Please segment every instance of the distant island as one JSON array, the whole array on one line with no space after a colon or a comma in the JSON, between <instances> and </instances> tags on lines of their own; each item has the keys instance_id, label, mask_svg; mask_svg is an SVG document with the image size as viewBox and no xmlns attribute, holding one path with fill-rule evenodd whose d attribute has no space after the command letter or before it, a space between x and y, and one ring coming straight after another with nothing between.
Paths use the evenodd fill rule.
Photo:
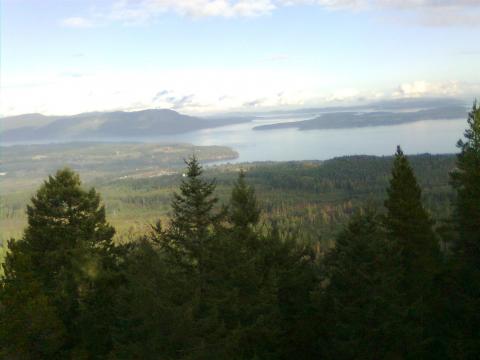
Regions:
<instances>
[{"instance_id":1,"label":"distant island","mask_svg":"<svg viewBox=\"0 0 480 360\"><path fill-rule=\"evenodd\" d=\"M2 143L37 143L65 141L141 141L142 139L176 135L235 124L248 123L254 121L266 121L266 125L256 125L252 130L272 130L290 128L302 130L355 128L364 127L395 125L425 120L465 119L468 107L462 100L447 98L436 98L432 99L402 99L339 107L293 109L286 111L235 113L219 114L215 116L204 117L185 115L169 109L152 109L137 111L90 112L67 116L47 116L40 114L27 114L0 118L0 138ZM291 118L292 121L280 122L286 118ZM292 120L299 117L303 118L298 121Z\"/></svg>"},{"instance_id":2,"label":"distant island","mask_svg":"<svg viewBox=\"0 0 480 360\"><path fill-rule=\"evenodd\" d=\"M297 121L256 126L253 130L270 130L290 128L296 128L303 131L321 129L336 129L366 127L395 125L425 120L465 119L467 112L467 107L460 105L452 105L414 111L402 111L398 112L382 111L361 112L355 111L326 113L309 120Z\"/></svg>"},{"instance_id":3,"label":"distant island","mask_svg":"<svg viewBox=\"0 0 480 360\"><path fill-rule=\"evenodd\" d=\"M136 138L178 134L210 128L251 121L253 117L237 116L205 118L184 115L170 109L151 109L139 111L127 112L121 111L84 113L68 116L44 116L40 114L29 114L0 118L1 127L3 130L0 134L2 142L12 142L48 140L76 140L114 138Z\"/></svg>"}]
</instances>

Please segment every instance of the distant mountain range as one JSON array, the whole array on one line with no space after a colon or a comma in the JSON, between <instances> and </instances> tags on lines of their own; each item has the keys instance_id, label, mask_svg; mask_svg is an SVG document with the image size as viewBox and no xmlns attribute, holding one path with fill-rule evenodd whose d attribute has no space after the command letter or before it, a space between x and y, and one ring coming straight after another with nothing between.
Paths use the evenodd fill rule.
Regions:
<instances>
[{"instance_id":1,"label":"distant mountain range","mask_svg":"<svg viewBox=\"0 0 480 360\"><path fill-rule=\"evenodd\" d=\"M178 134L192 131L251 121L252 117L233 116L229 117L203 118L184 115L169 109L152 109L148 110L129 112L118 111L112 112L94 112L68 116L44 116L40 114L30 114L8 117L0 119L2 125L0 134L2 142L6 142L58 140L79 140L86 139L150 137L154 136Z\"/></svg>"},{"instance_id":2,"label":"distant mountain range","mask_svg":"<svg viewBox=\"0 0 480 360\"><path fill-rule=\"evenodd\" d=\"M413 111L404 111L394 112L380 111L358 112L336 112L326 113L309 120L286 122L274 124L257 126L253 130L268 130L290 128L296 128L300 130L333 129L395 125L425 120L460 119L466 119L467 113L467 107L463 105L450 105L435 108Z\"/></svg>"},{"instance_id":3,"label":"distant mountain range","mask_svg":"<svg viewBox=\"0 0 480 360\"><path fill-rule=\"evenodd\" d=\"M465 119L469 106L459 99L449 98L421 98L419 99L399 99L352 106L294 109L287 111L280 111L249 113L230 113L207 118L184 115L172 110L164 109L156 109L128 112L121 111L107 112L92 112L69 116L46 116L39 114L29 114L0 118L0 138L3 143L59 141L77 141L88 140L92 141L133 139L178 134L239 123L249 122L255 119L269 121L277 119L303 117L302 121L279 122L274 124L256 126L253 130L269 130L287 128L296 128L300 130L350 128L361 127L394 125L424 120L455 119ZM304 120L307 116L312 119Z\"/></svg>"}]
</instances>

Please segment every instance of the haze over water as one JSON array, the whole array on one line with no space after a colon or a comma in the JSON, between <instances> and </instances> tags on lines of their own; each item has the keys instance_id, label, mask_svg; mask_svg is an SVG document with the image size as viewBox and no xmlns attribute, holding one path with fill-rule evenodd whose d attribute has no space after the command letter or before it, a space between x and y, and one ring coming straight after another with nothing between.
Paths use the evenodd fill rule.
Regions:
<instances>
[{"instance_id":1,"label":"haze over water","mask_svg":"<svg viewBox=\"0 0 480 360\"><path fill-rule=\"evenodd\" d=\"M339 156L352 155L392 155L395 151L395 146L399 143L407 154L430 153L434 154L453 153L457 151L456 144L461 137L466 126L466 119L451 120L420 121L401 125L338 129L301 131L293 128L261 131L254 131L253 127L270 123L297 121L304 118L276 118L256 120L251 122L198 131L179 135L141 139L150 142L186 142L198 145L222 145L231 147L239 153L239 157L231 162L276 161L313 160L324 160ZM138 141L138 139L123 139L129 141Z\"/></svg>"}]
</instances>

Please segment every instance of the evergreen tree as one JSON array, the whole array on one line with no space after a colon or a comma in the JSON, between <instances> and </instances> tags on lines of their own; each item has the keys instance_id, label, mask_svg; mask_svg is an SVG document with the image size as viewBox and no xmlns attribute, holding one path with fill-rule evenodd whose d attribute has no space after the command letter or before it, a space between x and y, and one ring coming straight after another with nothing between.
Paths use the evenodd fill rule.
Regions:
<instances>
[{"instance_id":1,"label":"evergreen tree","mask_svg":"<svg viewBox=\"0 0 480 360\"><path fill-rule=\"evenodd\" d=\"M428 282L438 265L438 244L432 227L433 222L422 204L421 197L421 191L409 162L399 146L397 148L392 171L392 175L387 192L385 224L387 230L392 239L399 242L402 251L405 271L407 277L406 281L414 293L424 286L426 281Z\"/></svg>"},{"instance_id":2,"label":"evergreen tree","mask_svg":"<svg viewBox=\"0 0 480 360\"><path fill-rule=\"evenodd\" d=\"M311 316L310 293L316 281L313 270L313 255L309 246L298 243L296 238L286 235L282 236L275 226L268 231L257 227L260 217L260 211L253 187L249 186L242 170L232 190L228 210L229 224L216 239L210 278L214 279L209 302L224 331L218 344L227 351L223 353L225 358L252 359L289 359L295 356L306 358L311 355L309 342L311 334L307 326Z\"/></svg>"},{"instance_id":3,"label":"evergreen tree","mask_svg":"<svg viewBox=\"0 0 480 360\"><path fill-rule=\"evenodd\" d=\"M123 270L126 281L118 289L115 295L115 305L116 319L113 332L114 346L109 358L116 359L181 359L187 357L193 347L198 346L198 334L192 314L191 301L194 294L189 277L176 266L165 259L165 254L158 248L158 244L152 242L150 236L146 236L134 241L126 257ZM158 235L152 234L153 240Z\"/></svg>"},{"instance_id":4,"label":"evergreen tree","mask_svg":"<svg viewBox=\"0 0 480 360\"><path fill-rule=\"evenodd\" d=\"M164 233L162 243L163 247L173 254L186 265L194 265L201 273L204 259L203 256L209 240L212 236L212 232L220 223L223 216L222 212L218 213L214 213L214 208L219 199L213 195L215 188L215 181L206 181L201 178L203 171L196 157L194 155L186 162L187 166L186 179L182 180L180 187L180 193L174 193L171 205L172 209L170 224L168 231ZM160 235L161 231L157 231Z\"/></svg>"},{"instance_id":5,"label":"evergreen tree","mask_svg":"<svg viewBox=\"0 0 480 360\"><path fill-rule=\"evenodd\" d=\"M457 359L476 359L480 353L480 305L480 108L476 102L468 116L468 127L464 133L465 141L459 140L457 145L461 151L457 157L456 168L451 174L452 185L456 191L456 199L454 205L454 222L457 232L453 242L453 261L454 279L451 293L454 299L453 307L455 321L457 325L454 332L451 351Z\"/></svg>"},{"instance_id":6,"label":"evergreen tree","mask_svg":"<svg viewBox=\"0 0 480 360\"><path fill-rule=\"evenodd\" d=\"M316 343L318 353L326 358L337 359L392 359L403 358L403 340L414 340L416 335L404 320L404 297L400 285L403 273L401 260L397 244L387 240L387 236L377 215L370 209L363 214L357 214L350 221L347 227L336 239L336 246L326 255L322 265L322 283L315 295L317 313L315 317L319 337Z\"/></svg>"},{"instance_id":7,"label":"evergreen tree","mask_svg":"<svg viewBox=\"0 0 480 360\"><path fill-rule=\"evenodd\" d=\"M457 156L456 168L451 174L452 184L457 194L455 205L455 219L459 235L458 239L453 246L457 256L461 258L461 261L480 270L480 106L475 102L472 110L468 116L468 127L464 132L465 141L459 140L457 145L461 152Z\"/></svg>"},{"instance_id":8,"label":"evergreen tree","mask_svg":"<svg viewBox=\"0 0 480 360\"><path fill-rule=\"evenodd\" d=\"M403 273L403 280L401 286L401 292L406 294L406 303L408 307L409 321L416 326L416 341L406 341L404 345L405 356L414 357L425 356L429 345L433 340L430 335L434 330L429 327L428 320L431 313L432 305L435 301L433 295L433 282L439 271L440 257L437 239L432 227L433 222L421 202L421 191L409 162L399 146L397 147L389 186L387 190L387 197L385 204L387 211L384 222L390 240L396 243L401 254Z\"/></svg>"},{"instance_id":9,"label":"evergreen tree","mask_svg":"<svg viewBox=\"0 0 480 360\"><path fill-rule=\"evenodd\" d=\"M120 294L117 306L120 320L116 328L114 356L125 358L141 353L143 358L222 359L269 359L288 358L294 353L305 354L305 342L301 334L305 333L306 309L312 284L311 263L304 248L281 238L276 231L262 234L256 230L260 213L253 188L246 184L243 172L234 186L227 213L215 212L214 184L201 179L201 168L193 157L187 164L187 174L172 202L172 216L169 227L162 229L160 225L155 226L151 242L143 242L129 257L126 276L128 281Z\"/></svg>"},{"instance_id":10,"label":"evergreen tree","mask_svg":"<svg viewBox=\"0 0 480 360\"><path fill-rule=\"evenodd\" d=\"M229 221L237 228L241 228L246 229L250 226L254 226L258 224L260 217L260 212L253 187L247 185L245 178L245 173L242 169L232 191L229 210Z\"/></svg>"},{"instance_id":11,"label":"evergreen tree","mask_svg":"<svg viewBox=\"0 0 480 360\"><path fill-rule=\"evenodd\" d=\"M202 178L203 171L196 157L192 156L187 162L187 170L180 185L180 192L173 195L173 199L171 203L172 211L168 228L162 229L160 222L154 227L153 242L159 245L158 251L160 260L165 263L168 273L162 275L169 281L175 278L174 289L165 290L164 294L166 302L164 308L168 308L171 314L176 320L165 340L169 349L178 349L183 358L207 358L208 354L218 357L220 347L213 344L219 339L218 333L222 327L218 314L212 313L211 296L216 286L223 286L221 282L216 281L215 257L221 255L217 253L219 235L223 230L224 210L216 211L218 200L214 195L215 181L207 181ZM166 314L159 313L159 322ZM158 272L158 277L163 273Z\"/></svg>"},{"instance_id":12,"label":"evergreen tree","mask_svg":"<svg viewBox=\"0 0 480 360\"><path fill-rule=\"evenodd\" d=\"M50 297L46 296L41 283L36 278L29 254L23 251L24 243L11 239L9 243L10 252L7 257L4 266L5 276L2 280L0 291L0 358L5 359L61 359L63 355L62 348L65 341L65 328L61 321L57 310Z\"/></svg>"},{"instance_id":13,"label":"evergreen tree","mask_svg":"<svg viewBox=\"0 0 480 360\"><path fill-rule=\"evenodd\" d=\"M231 193L228 209L228 219L230 227L226 228L217 239L216 255L211 258L215 260L213 276L217 279L216 295L212 299L212 303L221 317L221 321L225 329L223 345L227 350L225 358L251 359L256 358L268 359L278 357L279 313L275 273L272 268L265 266L265 253L264 249L267 244L265 240L256 230L260 217L260 211L255 193L254 188L248 185L245 179L245 173L241 171Z\"/></svg>"},{"instance_id":14,"label":"evergreen tree","mask_svg":"<svg viewBox=\"0 0 480 360\"><path fill-rule=\"evenodd\" d=\"M89 306L92 299L98 295L97 291L99 280L104 277L103 271L107 263L111 262L110 256L113 248L112 239L115 230L105 221L105 211L95 190L86 191L81 188L79 176L68 169L59 171L42 185L27 208L28 222L23 238L15 242L10 242L9 250L4 267L5 275L2 281L2 303L4 307L0 315L3 321L22 309L23 304L12 297L20 283L25 287L32 287L39 297L25 300L32 302L40 300L51 319L57 318L61 325L50 325L55 328L64 328L61 348L62 354L83 354L88 351L88 338L83 338L83 327L91 325L88 333L96 335L96 342L102 338L102 347L94 349L97 356L107 351L109 334L108 326L95 333L95 323L82 324L85 314L93 308ZM17 327L11 336L22 337L30 330ZM102 313L108 313L108 303L103 302ZM94 308L100 304L94 301ZM26 319L18 319L26 324ZM98 316L94 321L101 322ZM60 337L54 337L58 343ZM40 349L37 357L41 357ZM30 348L35 349L34 343Z\"/></svg>"},{"instance_id":15,"label":"evergreen tree","mask_svg":"<svg viewBox=\"0 0 480 360\"><path fill-rule=\"evenodd\" d=\"M277 290L277 298L279 310L279 333L278 346L279 354L277 358L286 359L297 357L304 359L312 358L313 354L311 343L315 334L310 326L313 313L313 309L311 301L311 294L318 282L318 275L316 269L316 255L313 249L312 243L300 241L296 233L284 232L274 226L272 230L263 237L260 251L263 261L264 268L269 269Z\"/></svg>"}]
</instances>

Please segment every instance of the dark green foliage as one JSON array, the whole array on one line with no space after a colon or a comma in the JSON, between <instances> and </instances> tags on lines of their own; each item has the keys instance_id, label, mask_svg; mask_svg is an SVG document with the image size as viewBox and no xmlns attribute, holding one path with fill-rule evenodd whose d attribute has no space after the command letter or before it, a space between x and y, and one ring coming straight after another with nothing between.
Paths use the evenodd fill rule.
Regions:
<instances>
[{"instance_id":1,"label":"dark green foliage","mask_svg":"<svg viewBox=\"0 0 480 360\"><path fill-rule=\"evenodd\" d=\"M317 320L321 327L321 334L324 338L317 339L318 350L324 357L334 359L403 359L404 348L408 341L415 341L416 334L405 320L405 296L400 287L403 277L403 271L399 249L397 244L387 240L386 232L375 212L369 210L364 214L354 215L347 228L337 237L335 248L328 253L323 261L322 272L323 281L316 294Z\"/></svg>"},{"instance_id":2,"label":"dark green foliage","mask_svg":"<svg viewBox=\"0 0 480 360\"><path fill-rule=\"evenodd\" d=\"M260 214L253 187L247 185L245 179L245 172L242 170L239 175L237 182L232 191L230 202L229 220L236 228L247 228L251 225L257 225L260 218Z\"/></svg>"},{"instance_id":3,"label":"dark green foliage","mask_svg":"<svg viewBox=\"0 0 480 360\"><path fill-rule=\"evenodd\" d=\"M397 242L402 253L402 262L405 273L405 283L412 296L420 296L437 269L439 259L438 244L432 227L433 223L423 205L421 199L421 191L409 162L399 147L397 147L390 183L387 189L387 197L385 204L387 211L384 222L391 240Z\"/></svg>"},{"instance_id":4,"label":"dark green foliage","mask_svg":"<svg viewBox=\"0 0 480 360\"><path fill-rule=\"evenodd\" d=\"M0 357L7 359L52 359L61 358L62 350L65 340L65 327L60 319L59 314L50 297L45 294L44 287L36 278L29 254L23 251L24 243L11 240L9 244L10 253L7 257L4 267L7 272L2 282L2 287L0 293Z\"/></svg>"},{"instance_id":5,"label":"dark green foliage","mask_svg":"<svg viewBox=\"0 0 480 360\"><path fill-rule=\"evenodd\" d=\"M383 203L393 160L392 156L379 157L371 156L349 156L323 161L282 162L246 164L242 165L248 173L245 179L256 189L258 200L262 208L262 219L267 223L276 222L282 231L289 228L302 229L297 236L315 241L320 237L323 246L331 246L334 236L348 220L356 208L363 207L368 203L373 202L380 208ZM141 236L145 231L145 223L155 222L160 217L164 222L170 210L169 204L172 192L178 189L180 183L184 178L179 174L145 178L131 178L112 181L98 180L91 183L102 195L110 222L115 225L118 239L126 240ZM422 201L436 221L450 217L454 192L449 185L449 173L455 166L455 155L437 155L424 154L408 156L422 190ZM28 195L24 193L4 194L0 203L0 241L6 242L11 237L21 233L25 205L28 201ZM216 194L221 202L227 202L238 173L239 164L205 168L204 175L206 180L216 179ZM83 169L82 174L89 175Z\"/></svg>"},{"instance_id":6,"label":"dark green foliage","mask_svg":"<svg viewBox=\"0 0 480 360\"><path fill-rule=\"evenodd\" d=\"M453 256L452 260L453 270L450 284L454 299L452 306L454 312L456 327L452 334L453 338L451 352L461 359L476 359L480 353L480 304L480 107L475 102L473 108L468 117L468 127L464 133L465 141L459 140L458 146L461 151L457 157L456 169L451 174L452 185L456 191L456 195L453 222L456 232L452 237L453 249Z\"/></svg>"},{"instance_id":7,"label":"dark green foliage","mask_svg":"<svg viewBox=\"0 0 480 360\"><path fill-rule=\"evenodd\" d=\"M404 305L407 315L405 321L411 329L410 332L413 337L404 341L404 356L411 358L424 357L431 352L430 347L433 340L431 334L436 329L432 329L428 320L431 316L430 310L438 300L434 297L433 282L440 270L441 261L437 238L433 230L433 222L424 207L421 200L421 191L409 162L401 149L397 147L390 184L387 190L387 197L385 204L387 211L384 221L389 240L394 243L400 253L401 267L403 272L399 287L400 294L405 295Z\"/></svg>"},{"instance_id":8,"label":"dark green foliage","mask_svg":"<svg viewBox=\"0 0 480 360\"><path fill-rule=\"evenodd\" d=\"M465 142L460 142L461 151L451 181L457 193L454 218L436 228L422 200L447 219L449 209L440 209L449 197L444 181L452 160L446 157L417 156L411 165L399 147L388 178L389 158L347 157L326 162L250 167L248 175L241 170L235 182L229 174L213 171L205 174L195 156L187 161L187 172L179 179L173 177L130 183L142 191L161 182L170 189L180 180L179 192L172 195L170 219L163 228L159 220L147 234L121 247L112 243L114 230L107 222L97 192L82 190L78 176L66 169L45 181L27 209L29 224L22 239L10 241L0 291L0 357L8 359L275 359L477 359L480 352L479 314L480 278L478 243L480 112L476 105L471 113ZM261 204L270 213L262 215L256 193L247 178L261 191L276 193ZM153 209L168 196L163 192L155 200L130 199ZM360 207L368 201L379 206L386 192L385 209L375 211ZM348 223L335 238L327 235L348 219ZM435 176L420 175L418 184L415 174L422 167ZM330 205L339 199L345 202L337 209ZM437 237L443 240L442 252L438 248ZM429 193L423 197L420 185ZM320 242L317 233L327 237Z\"/></svg>"},{"instance_id":9,"label":"dark green foliage","mask_svg":"<svg viewBox=\"0 0 480 360\"><path fill-rule=\"evenodd\" d=\"M452 185L456 191L457 196L455 202L455 220L457 224L457 228L460 235L454 245L458 256L465 262L480 269L480 107L476 102L468 117L468 127L464 133L465 141L459 140L458 146L461 151L457 157L456 168L451 174Z\"/></svg>"},{"instance_id":10,"label":"dark green foliage","mask_svg":"<svg viewBox=\"0 0 480 360\"><path fill-rule=\"evenodd\" d=\"M191 347L195 340L195 330L189 301L194 294L193 284L175 267L168 263L156 244L151 242L149 238L144 238L132 245L123 267L126 280L115 295L116 318L113 332L114 348L110 356L114 359L130 359L134 358L147 359L166 358L170 359L181 358L185 351Z\"/></svg>"},{"instance_id":11,"label":"dark green foliage","mask_svg":"<svg viewBox=\"0 0 480 360\"><path fill-rule=\"evenodd\" d=\"M312 252L292 239L282 239L277 231L261 231L257 229L260 212L253 189L245 183L245 175L241 173L233 188L228 210L215 208L214 185L201 178L201 170L194 157L188 163L188 173L173 201L171 222L165 230L155 225L152 235L137 244L128 257L126 269L127 282L118 295L117 310L119 317L116 327L114 358L130 358L135 355L148 359L164 358L181 359L270 359L287 358L293 354L308 354L310 350L301 332L308 320L309 294L315 283ZM191 239L198 239L199 245Z\"/></svg>"},{"instance_id":12,"label":"dark green foliage","mask_svg":"<svg viewBox=\"0 0 480 360\"><path fill-rule=\"evenodd\" d=\"M200 178L202 171L201 167L196 158L193 156L187 164L187 172L183 175L187 178L181 182L180 189L180 193L174 193L174 197L171 204L172 210L172 214L169 228L162 238L162 246L169 251L175 254L178 259L182 258L192 265L201 268L203 260L203 254L212 235L211 231L218 225L223 215L222 213L214 213L213 209L218 200L213 194L215 187L215 183L206 181Z\"/></svg>"},{"instance_id":13,"label":"dark green foliage","mask_svg":"<svg viewBox=\"0 0 480 360\"><path fill-rule=\"evenodd\" d=\"M98 356L109 351L109 308L110 296L101 295L102 288L108 291L111 287L112 276L109 272L114 266L114 247L111 241L115 230L105 221L105 211L95 190L86 191L81 188L79 177L68 169L63 169L48 179L38 191L27 208L29 224L22 239L10 242L9 251L4 266L5 275L2 280L1 299L4 306L1 315L2 321L9 322L12 315L23 324L28 324L28 304L39 303L44 310L43 315L50 323L44 323L46 328L58 329L59 333L46 337L45 350L42 345L25 344L39 353L32 358L40 358L45 351L56 348L56 354L49 353L46 358L69 354L87 354L89 351ZM17 325L9 330L9 337L21 338L23 332L29 332L28 328L23 328ZM23 287L27 290L27 307L20 302L14 300ZM10 345L5 344L6 351L10 351ZM93 310L97 316L91 316ZM55 346L50 344L55 339Z\"/></svg>"}]
</instances>

